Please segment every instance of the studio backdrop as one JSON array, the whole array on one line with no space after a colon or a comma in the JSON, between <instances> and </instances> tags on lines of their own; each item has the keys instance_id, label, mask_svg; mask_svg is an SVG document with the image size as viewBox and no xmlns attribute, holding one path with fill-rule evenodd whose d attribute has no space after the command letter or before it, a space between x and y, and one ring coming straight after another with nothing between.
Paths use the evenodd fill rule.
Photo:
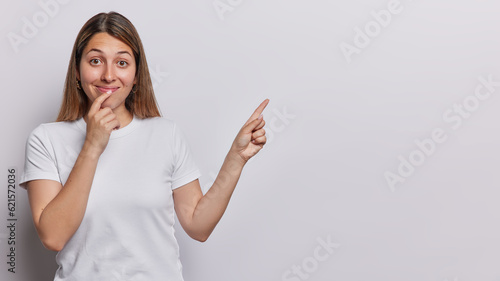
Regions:
<instances>
[{"instance_id":1,"label":"studio backdrop","mask_svg":"<svg viewBox=\"0 0 500 281\"><path fill-rule=\"evenodd\" d=\"M137 28L144 45L156 96L163 116L176 121L182 127L202 174L200 180L204 193L210 188L237 132L260 103L267 98L271 100L264 112L268 142L262 151L247 164L225 214L206 243L190 240L177 222L176 229L185 281L215 280L346 281L500 281L500 32L499 1L462 0L427 1L423 0L297 1L202 0L188 1L47 0L25 1L3 0L0 5L1 105L0 279L12 281L52 280L56 269L55 254L42 247L32 222L27 193L17 185L23 171L25 143L29 133L39 124L55 121L61 102L64 81L75 36L86 21L99 12L116 11L128 17Z\"/></svg>"}]
</instances>

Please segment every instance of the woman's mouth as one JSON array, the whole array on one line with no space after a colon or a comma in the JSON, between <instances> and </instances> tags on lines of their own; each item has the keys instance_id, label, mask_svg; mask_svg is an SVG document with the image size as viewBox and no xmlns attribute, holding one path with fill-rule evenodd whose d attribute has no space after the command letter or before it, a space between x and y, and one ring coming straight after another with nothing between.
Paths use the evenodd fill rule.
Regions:
<instances>
[{"instance_id":1,"label":"woman's mouth","mask_svg":"<svg viewBox=\"0 0 500 281\"><path fill-rule=\"evenodd\" d=\"M106 93L110 92L111 93L115 92L118 88L119 87L97 87L98 90L102 93Z\"/></svg>"}]
</instances>

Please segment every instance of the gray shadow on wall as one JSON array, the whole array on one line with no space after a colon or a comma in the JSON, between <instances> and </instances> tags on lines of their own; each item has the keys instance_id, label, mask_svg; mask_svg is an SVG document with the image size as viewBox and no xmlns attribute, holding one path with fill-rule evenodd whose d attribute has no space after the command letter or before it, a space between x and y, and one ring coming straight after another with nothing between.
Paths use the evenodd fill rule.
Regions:
<instances>
[{"instance_id":1,"label":"gray shadow on wall","mask_svg":"<svg viewBox=\"0 0 500 281\"><path fill-rule=\"evenodd\" d=\"M18 197L18 214L19 214L17 238L16 245L19 245L17 255L19 258L18 263L16 267L17 271L14 275L18 278L11 281L29 281L33 280L40 281L50 281L54 280L54 276L58 266L55 260L55 257L57 253L46 249L41 242L36 232L31 216L28 200L27 193L25 192Z\"/></svg>"},{"instance_id":2,"label":"gray shadow on wall","mask_svg":"<svg viewBox=\"0 0 500 281\"><path fill-rule=\"evenodd\" d=\"M23 276L27 276L26 280L49 281L53 280L57 269L57 265L55 261L55 257L57 253L46 249L41 243L33 225L24 225L23 235L18 238L25 243L23 260L25 261Z\"/></svg>"}]
</instances>

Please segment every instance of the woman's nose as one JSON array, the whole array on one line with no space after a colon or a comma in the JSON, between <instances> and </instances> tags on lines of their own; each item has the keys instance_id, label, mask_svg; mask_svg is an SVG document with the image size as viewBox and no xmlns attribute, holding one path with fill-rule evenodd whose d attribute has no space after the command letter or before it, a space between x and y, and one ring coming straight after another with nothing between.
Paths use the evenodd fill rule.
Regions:
<instances>
[{"instance_id":1,"label":"woman's nose","mask_svg":"<svg viewBox=\"0 0 500 281\"><path fill-rule=\"evenodd\" d=\"M102 75L101 80L108 82L111 82L115 80L115 74L113 66L114 65L109 65L106 65L103 71Z\"/></svg>"}]
</instances>

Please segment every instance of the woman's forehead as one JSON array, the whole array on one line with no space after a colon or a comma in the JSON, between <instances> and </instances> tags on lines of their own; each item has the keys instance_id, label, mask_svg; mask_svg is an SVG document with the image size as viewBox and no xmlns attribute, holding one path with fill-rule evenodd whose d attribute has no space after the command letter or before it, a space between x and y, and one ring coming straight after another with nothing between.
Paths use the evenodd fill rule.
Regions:
<instances>
[{"instance_id":1,"label":"woman's forehead","mask_svg":"<svg viewBox=\"0 0 500 281\"><path fill-rule=\"evenodd\" d=\"M84 55L90 52L99 52L108 55L116 55L127 54L131 56L133 53L131 48L126 44L122 41L113 36L112 36L105 32L101 32L96 34L92 36L84 51Z\"/></svg>"}]
</instances>

